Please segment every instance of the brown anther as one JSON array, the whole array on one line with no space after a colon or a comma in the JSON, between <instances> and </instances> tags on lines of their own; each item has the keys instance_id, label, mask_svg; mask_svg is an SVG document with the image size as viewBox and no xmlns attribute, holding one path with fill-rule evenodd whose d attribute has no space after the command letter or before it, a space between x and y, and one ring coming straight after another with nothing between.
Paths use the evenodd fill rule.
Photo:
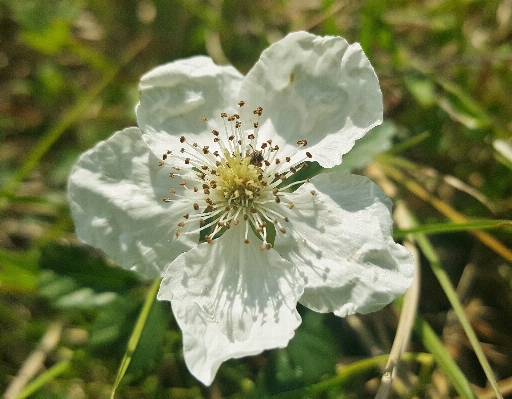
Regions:
<instances>
[{"instance_id":1,"label":"brown anther","mask_svg":"<svg viewBox=\"0 0 512 399\"><path fill-rule=\"evenodd\" d=\"M203 154L208 154L209 152L209 146L204 146L203 149Z\"/></svg>"},{"instance_id":2,"label":"brown anther","mask_svg":"<svg viewBox=\"0 0 512 399\"><path fill-rule=\"evenodd\" d=\"M165 202L171 202L171 199L166 197L167 198L163 198L162 201Z\"/></svg>"},{"instance_id":3,"label":"brown anther","mask_svg":"<svg viewBox=\"0 0 512 399\"><path fill-rule=\"evenodd\" d=\"M216 130L212 130L212 134L215 136L219 136L219 132Z\"/></svg>"},{"instance_id":4,"label":"brown anther","mask_svg":"<svg viewBox=\"0 0 512 399\"><path fill-rule=\"evenodd\" d=\"M180 143L184 143L186 140L184 136L180 136Z\"/></svg>"},{"instance_id":5,"label":"brown anther","mask_svg":"<svg viewBox=\"0 0 512 399\"><path fill-rule=\"evenodd\" d=\"M194 185L193 190L194 192L198 192L198 188L195 186Z\"/></svg>"},{"instance_id":6,"label":"brown anther","mask_svg":"<svg viewBox=\"0 0 512 399\"><path fill-rule=\"evenodd\" d=\"M275 160L276 166L278 163L279 165L281 161L279 160L281 159L276 158Z\"/></svg>"},{"instance_id":7,"label":"brown anther","mask_svg":"<svg viewBox=\"0 0 512 399\"><path fill-rule=\"evenodd\" d=\"M227 212L228 210L229 212L231 208L228 204L228 206L226 206L224 210Z\"/></svg>"},{"instance_id":8,"label":"brown anther","mask_svg":"<svg viewBox=\"0 0 512 399\"><path fill-rule=\"evenodd\" d=\"M293 209L294 207L294 203L292 202L290 202L288 206L290 208L288 209Z\"/></svg>"},{"instance_id":9,"label":"brown anther","mask_svg":"<svg viewBox=\"0 0 512 399\"><path fill-rule=\"evenodd\" d=\"M230 228L230 223L229 222L225 222L225 226L227 230L228 229Z\"/></svg>"},{"instance_id":10,"label":"brown anther","mask_svg":"<svg viewBox=\"0 0 512 399\"><path fill-rule=\"evenodd\" d=\"M194 203L193 206L194 210L197 210L195 211L199 210L199 205L196 203Z\"/></svg>"},{"instance_id":11,"label":"brown anther","mask_svg":"<svg viewBox=\"0 0 512 399\"><path fill-rule=\"evenodd\" d=\"M169 155L173 152L171 150L167 150L167 154Z\"/></svg>"},{"instance_id":12,"label":"brown anther","mask_svg":"<svg viewBox=\"0 0 512 399\"><path fill-rule=\"evenodd\" d=\"M309 192L313 195L316 195L316 191L315 190L311 190L311 192Z\"/></svg>"},{"instance_id":13,"label":"brown anther","mask_svg":"<svg viewBox=\"0 0 512 399\"><path fill-rule=\"evenodd\" d=\"M202 165L201 168L203 170L208 170L208 166L204 165Z\"/></svg>"},{"instance_id":14,"label":"brown anther","mask_svg":"<svg viewBox=\"0 0 512 399\"><path fill-rule=\"evenodd\" d=\"M239 224L239 220L238 219L234 219L233 222L234 225L238 225Z\"/></svg>"},{"instance_id":15,"label":"brown anther","mask_svg":"<svg viewBox=\"0 0 512 399\"><path fill-rule=\"evenodd\" d=\"M181 186L184 186L188 183L184 180L181 182L180 183Z\"/></svg>"},{"instance_id":16,"label":"brown anther","mask_svg":"<svg viewBox=\"0 0 512 399\"><path fill-rule=\"evenodd\" d=\"M283 219L285 222L289 222L289 221L288 217L284 217Z\"/></svg>"},{"instance_id":17,"label":"brown anther","mask_svg":"<svg viewBox=\"0 0 512 399\"><path fill-rule=\"evenodd\" d=\"M264 149L269 145L265 142L261 144L261 149Z\"/></svg>"},{"instance_id":18,"label":"brown anther","mask_svg":"<svg viewBox=\"0 0 512 399\"><path fill-rule=\"evenodd\" d=\"M260 251L262 251L266 250L266 246L264 245L260 245L259 247Z\"/></svg>"},{"instance_id":19,"label":"brown anther","mask_svg":"<svg viewBox=\"0 0 512 399\"><path fill-rule=\"evenodd\" d=\"M188 164L186 165L190 164L190 158L186 158L184 162L186 163L184 164Z\"/></svg>"},{"instance_id":20,"label":"brown anther","mask_svg":"<svg viewBox=\"0 0 512 399\"><path fill-rule=\"evenodd\" d=\"M193 145L193 147L197 148L198 146L198 144L194 142Z\"/></svg>"},{"instance_id":21,"label":"brown anther","mask_svg":"<svg viewBox=\"0 0 512 399\"><path fill-rule=\"evenodd\" d=\"M175 231L175 236L178 237L180 236L180 232L177 228Z\"/></svg>"},{"instance_id":22,"label":"brown anther","mask_svg":"<svg viewBox=\"0 0 512 399\"><path fill-rule=\"evenodd\" d=\"M208 184L204 183L203 182L202 188L209 188Z\"/></svg>"},{"instance_id":23,"label":"brown anther","mask_svg":"<svg viewBox=\"0 0 512 399\"><path fill-rule=\"evenodd\" d=\"M291 161L291 157L288 156L284 159L286 159L286 162L290 162Z\"/></svg>"},{"instance_id":24,"label":"brown anther","mask_svg":"<svg viewBox=\"0 0 512 399\"><path fill-rule=\"evenodd\" d=\"M244 239L244 243L247 244L251 243L250 242L249 239L245 238L247 239Z\"/></svg>"},{"instance_id":25,"label":"brown anther","mask_svg":"<svg viewBox=\"0 0 512 399\"><path fill-rule=\"evenodd\" d=\"M257 209L255 208L251 208L250 211L252 213L257 213Z\"/></svg>"},{"instance_id":26,"label":"brown anther","mask_svg":"<svg viewBox=\"0 0 512 399\"><path fill-rule=\"evenodd\" d=\"M266 243L266 245L265 245L267 250L270 250L272 248L272 244L268 243Z\"/></svg>"},{"instance_id":27,"label":"brown anther","mask_svg":"<svg viewBox=\"0 0 512 399\"><path fill-rule=\"evenodd\" d=\"M307 164L306 163L302 163L300 166L301 169L303 169L307 167Z\"/></svg>"},{"instance_id":28,"label":"brown anther","mask_svg":"<svg viewBox=\"0 0 512 399\"><path fill-rule=\"evenodd\" d=\"M160 161L158 164L158 166L163 166L164 164L164 162Z\"/></svg>"},{"instance_id":29,"label":"brown anther","mask_svg":"<svg viewBox=\"0 0 512 399\"><path fill-rule=\"evenodd\" d=\"M202 225L205 223L204 219L200 218L202 219L199 219L199 224Z\"/></svg>"},{"instance_id":30,"label":"brown anther","mask_svg":"<svg viewBox=\"0 0 512 399\"><path fill-rule=\"evenodd\" d=\"M307 140L303 140L305 139L297 141L297 145L302 146L306 146L307 144Z\"/></svg>"},{"instance_id":31,"label":"brown anther","mask_svg":"<svg viewBox=\"0 0 512 399\"><path fill-rule=\"evenodd\" d=\"M238 114L233 114L233 117L237 119L240 119L240 115Z\"/></svg>"},{"instance_id":32,"label":"brown anther","mask_svg":"<svg viewBox=\"0 0 512 399\"><path fill-rule=\"evenodd\" d=\"M268 160L264 160L264 163L267 167L270 166L270 162Z\"/></svg>"},{"instance_id":33,"label":"brown anther","mask_svg":"<svg viewBox=\"0 0 512 399\"><path fill-rule=\"evenodd\" d=\"M174 178L175 176L175 174L171 172L169 175L169 177Z\"/></svg>"},{"instance_id":34,"label":"brown anther","mask_svg":"<svg viewBox=\"0 0 512 399\"><path fill-rule=\"evenodd\" d=\"M283 174L279 176L279 179L283 181L286 180L286 176Z\"/></svg>"},{"instance_id":35,"label":"brown anther","mask_svg":"<svg viewBox=\"0 0 512 399\"><path fill-rule=\"evenodd\" d=\"M185 226L185 223L183 222L179 222L178 225L178 227L182 227L181 228Z\"/></svg>"},{"instance_id":36,"label":"brown anther","mask_svg":"<svg viewBox=\"0 0 512 399\"><path fill-rule=\"evenodd\" d=\"M254 122L253 126L254 126L255 129L258 128L259 125L258 122Z\"/></svg>"},{"instance_id":37,"label":"brown anther","mask_svg":"<svg viewBox=\"0 0 512 399\"><path fill-rule=\"evenodd\" d=\"M188 213L182 216L185 217L183 218L188 219L189 218L189 214Z\"/></svg>"},{"instance_id":38,"label":"brown anther","mask_svg":"<svg viewBox=\"0 0 512 399\"><path fill-rule=\"evenodd\" d=\"M252 112L255 114L259 116L261 116L263 111L263 108L262 107L258 107Z\"/></svg>"},{"instance_id":39,"label":"brown anther","mask_svg":"<svg viewBox=\"0 0 512 399\"><path fill-rule=\"evenodd\" d=\"M167 158L167 154L163 154L162 157L163 160L166 160Z\"/></svg>"},{"instance_id":40,"label":"brown anther","mask_svg":"<svg viewBox=\"0 0 512 399\"><path fill-rule=\"evenodd\" d=\"M213 152L213 155L217 156L216 157L220 156L219 152L217 150Z\"/></svg>"},{"instance_id":41,"label":"brown anther","mask_svg":"<svg viewBox=\"0 0 512 399\"><path fill-rule=\"evenodd\" d=\"M278 203L282 202L281 201L280 197L276 196L275 198L275 202Z\"/></svg>"},{"instance_id":42,"label":"brown anther","mask_svg":"<svg viewBox=\"0 0 512 399\"><path fill-rule=\"evenodd\" d=\"M186 152L185 151L185 148L181 148L180 151L182 153Z\"/></svg>"},{"instance_id":43,"label":"brown anther","mask_svg":"<svg viewBox=\"0 0 512 399\"><path fill-rule=\"evenodd\" d=\"M279 231L284 234L286 233L286 229L284 227L280 227L282 228L279 228Z\"/></svg>"},{"instance_id":44,"label":"brown anther","mask_svg":"<svg viewBox=\"0 0 512 399\"><path fill-rule=\"evenodd\" d=\"M251 140L255 139L254 133L253 135L252 133L247 136L249 140L250 139Z\"/></svg>"},{"instance_id":45,"label":"brown anther","mask_svg":"<svg viewBox=\"0 0 512 399\"><path fill-rule=\"evenodd\" d=\"M217 224L219 227L223 227L225 223L221 221L218 221Z\"/></svg>"},{"instance_id":46,"label":"brown anther","mask_svg":"<svg viewBox=\"0 0 512 399\"><path fill-rule=\"evenodd\" d=\"M172 194L176 194L176 192L174 188L171 188L169 192Z\"/></svg>"},{"instance_id":47,"label":"brown anther","mask_svg":"<svg viewBox=\"0 0 512 399\"><path fill-rule=\"evenodd\" d=\"M208 119L204 116L202 117L202 121L207 122Z\"/></svg>"},{"instance_id":48,"label":"brown anther","mask_svg":"<svg viewBox=\"0 0 512 399\"><path fill-rule=\"evenodd\" d=\"M228 140L233 141L235 137L236 136L232 135L228 137Z\"/></svg>"},{"instance_id":49,"label":"brown anther","mask_svg":"<svg viewBox=\"0 0 512 399\"><path fill-rule=\"evenodd\" d=\"M207 204L212 205L213 205L213 201L209 198L206 198L205 201Z\"/></svg>"},{"instance_id":50,"label":"brown anther","mask_svg":"<svg viewBox=\"0 0 512 399\"><path fill-rule=\"evenodd\" d=\"M297 168L291 167L290 166L290 170L292 173L296 173L297 170L295 169Z\"/></svg>"},{"instance_id":51,"label":"brown anther","mask_svg":"<svg viewBox=\"0 0 512 399\"><path fill-rule=\"evenodd\" d=\"M221 118L223 118L227 117L227 113L224 113L224 112L220 114Z\"/></svg>"},{"instance_id":52,"label":"brown anther","mask_svg":"<svg viewBox=\"0 0 512 399\"><path fill-rule=\"evenodd\" d=\"M245 105L245 102L243 101L239 101L238 104L241 108L242 107Z\"/></svg>"},{"instance_id":53,"label":"brown anther","mask_svg":"<svg viewBox=\"0 0 512 399\"><path fill-rule=\"evenodd\" d=\"M309 158L312 158L312 154L310 152L306 152L306 156Z\"/></svg>"},{"instance_id":54,"label":"brown anther","mask_svg":"<svg viewBox=\"0 0 512 399\"><path fill-rule=\"evenodd\" d=\"M205 188L203 191L205 195L209 195L210 193L210 192L209 188Z\"/></svg>"},{"instance_id":55,"label":"brown anther","mask_svg":"<svg viewBox=\"0 0 512 399\"><path fill-rule=\"evenodd\" d=\"M249 218L250 217L246 214L244 214L243 217L244 221L247 221Z\"/></svg>"},{"instance_id":56,"label":"brown anther","mask_svg":"<svg viewBox=\"0 0 512 399\"><path fill-rule=\"evenodd\" d=\"M228 121L232 121L235 120L235 116L230 116L229 118L228 116Z\"/></svg>"},{"instance_id":57,"label":"brown anther","mask_svg":"<svg viewBox=\"0 0 512 399\"><path fill-rule=\"evenodd\" d=\"M235 128L240 128L241 126L241 122L237 121L235 125Z\"/></svg>"}]
</instances>

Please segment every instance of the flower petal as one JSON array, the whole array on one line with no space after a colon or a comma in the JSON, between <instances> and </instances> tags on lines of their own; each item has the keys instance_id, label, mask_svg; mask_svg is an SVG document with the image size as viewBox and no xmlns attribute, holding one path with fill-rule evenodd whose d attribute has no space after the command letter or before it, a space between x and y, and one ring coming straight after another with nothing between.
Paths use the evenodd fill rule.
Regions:
<instances>
[{"instance_id":1,"label":"flower petal","mask_svg":"<svg viewBox=\"0 0 512 399\"><path fill-rule=\"evenodd\" d=\"M128 128L115 134L105 141L99 143L80 157L71 172L68 184L68 197L79 240L101 249L119 265L124 268L134 270L150 278L161 276L166 265L197 242L199 234L181 235L178 240L174 234L179 219L191 209L187 203L173 202L166 203L161 200L169 196L170 180L170 166L159 166L159 160L150 151L142 139L142 132L137 128Z\"/></svg>"},{"instance_id":2,"label":"flower petal","mask_svg":"<svg viewBox=\"0 0 512 399\"><path fill-rule=\"evenodd\" d=\"M228 359L259 353L266 349L285 346L292 337L301 320L296 310L296 304L303 290L303 282L293 264L281 258L274 249L260 251L260 242L252 231L248 232L249 244L244 243L244 227L242 224L231 228L211 244L204 243L180 256L170 265L162 282L158 296L159 300L171 300L173 310L184 336L184 355L189 369L202 382L209 385L222 362Z\"/></svg>"},{"instance_id":3,"label":"flower petal","mask_svg":"<svg viewBox=\"0 0 512 399\"><path fill-rule=\"evenodd\" d=\"M252 110L259 106L263 107L263 114L259 120L261 142L272 138L281 148L290 147L287 152L295 149L297 139L305 139L309 142L307 149L313 156L312 160L316 160L324 167L332 167L341 163L341 157L351 149L355 141L360 138L369 130L382 122L383 103L379 83L374 71L359 44L349 45L342 37L320 37L304 32L294 32L272 45L263 52L259 60L246 76L241 88L240 99L246 102L245 108ZM257 118L253 115L248 115L249 121ZM282 138L278 142L276 136Z\"/></svg>"},{"instance_id":4,"label":"flower petal","mask_svg":"<svg viewBox=\"0 0 512 399\"><path fill-rule=\"evenodd\" d=\"M179 141L180 136L184 136L192 142L203 144L211 142L212 138L211 132L213 128L220 130L219 125L222 121L219 115L223 112L232 114L236 111L237 97L243 76L234 68L230 66L217 66L209 57L197 56L186 59L176 61L157 67L143 76L140 83L140 102L136 109L138 125L145 132L144 139L154 153L159 156L169 150L178 149L182 146ZM204 123L203 117L208 119L211 123Z\"/></svg>"},{"instance_id":5,"label":"flower petal","mask_svg":"<svg viewBox=\"0 0 512 399\"><path fill-rule=\"evenodd\" d=\"M293 199L295 205L288 215L289 221L286 234L277 234L274 247L284 258L293 262L302 274L306 284L303 295L300 300L303 305L320 312L333 312L339 316L345 316L356 312L368 313L379 309L403 293L411 283L414 269L412 255L402 246L394 242L392 236L391 203L377 185L365 177L333 172L318 175L297 190ZM313 196L311 190L317 192Z\"/></svg>"}]
</instances>

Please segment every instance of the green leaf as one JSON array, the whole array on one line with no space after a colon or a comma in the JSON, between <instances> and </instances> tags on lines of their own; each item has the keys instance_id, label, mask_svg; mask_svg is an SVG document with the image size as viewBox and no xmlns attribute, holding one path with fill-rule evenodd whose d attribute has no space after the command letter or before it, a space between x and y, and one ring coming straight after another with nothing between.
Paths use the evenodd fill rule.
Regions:
<instances>
[{"instance_id":1,"label":"green leaf","mask_svg":"<svg viewBox=\"0 0 512 399\"><path fill-rule=\"evenodd\" d=\"M324 375L334 375L337 358L338 349L333 337L324 323L324 314L308 311L303 316L301 327L296 332L294 337L289 343L287 349L294 368L299 371L301 376L305 383L309 384L317 380Z\"/></svg>"},{"instance_id":2,"label":"green leaf","mask_svg":"<svg viewBox=\"0 0 512 399\"><path fill-rule=\"evenodd\" d=\"M140 283L137 277L134 273L107 264L104 258L94 254L86 248L55 244L51 244L43 247L39 261L39 265L42 270L39 282L39 293L50 301L52 305L58 308L75 309L84 309L104 306L114 300L119 293L124 293Z\"/></svg>"},{"instance_id":3,"label":"green leaf","mask_svg":"<svg viewBox=\"0 0 512 399\"><path fill-rule=\"evenodd\" d=\"M330 169L324 169L324 172L335 171L339 171L348 172L355 169L362 168L372 161L373 156L391 148L391 139L396 133L396 126L391 122L384 122L384 123L371 129L367 134L360 139L356 141L354 146L348 153L343 155L341 164Z\"/></svg>"},{"instance_id":4,"label":"green leaf","mask_svg":"<svg viewBox=\"0 0 512 399\"><path fill-rule=\"evenodd\" d=\"M36 290L39 270L37 263L39 253L35 251L25 252L13 252L0 248L0 287L3 292L24 292Z\"/></svg>"}]
</instances>

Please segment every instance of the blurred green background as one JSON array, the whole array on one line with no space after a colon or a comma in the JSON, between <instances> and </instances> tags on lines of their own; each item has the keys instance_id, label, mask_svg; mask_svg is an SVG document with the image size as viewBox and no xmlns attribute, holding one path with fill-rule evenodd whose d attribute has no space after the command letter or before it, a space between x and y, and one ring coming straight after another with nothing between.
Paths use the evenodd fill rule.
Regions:
<instances>
[{"instance_id":1,"label":"blurred green background","mask_svg":"<svg viewBox=\"0 0 512 399\"><path fill-rule=\"evenodd\" d=\"M206 53L220 64L231 63L245 74L268 45L292 31L305 30L321 35L341 35L351 42L360 42L379 76L384 97L385 123L360 150L370 163L356 170L373 178L395 202L406 206L417 219L416 239L427 239L421 248L421 291L417 319L409 351L433 354L406 360L390 397L419 398L473 397L462 389L465 384L481 398L495 397L478 359L438 279L445 272L456 289L457 296L505 397L512 397L512 158L506 151L512 144L512 0L349 1L345 0L0 0L0 390L6 398L109 398L129 338L146 297L150 284L114 266L100 253L77 242L66 201L66 177L80 153L124 127L135 125L138 78L152 67L179 58ZM167 303L153 303L133 359L116 392L117 398L257 398L264 397L361 398L374 397L386 360L372 361L390 351L400 311L400 301L374 314L341 318L300 310L304 321L287 348L224 363L211 387L205 389L186 370L181 351L181 335ZM454 375L444 361L454 359L461 373ZM396 239L401 240L407 232L396 230ZM434 259L427 254L429 244L435 249ZM434 346L436 336L442 345Z\"/></svg>"}]
</instances>

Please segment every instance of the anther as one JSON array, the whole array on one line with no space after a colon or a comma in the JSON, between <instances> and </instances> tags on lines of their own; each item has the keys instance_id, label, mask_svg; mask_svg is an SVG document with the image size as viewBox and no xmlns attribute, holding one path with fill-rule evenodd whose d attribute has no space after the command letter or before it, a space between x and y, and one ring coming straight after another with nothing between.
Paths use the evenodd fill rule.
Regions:
<instances>
[{"instance_id":1,"label":"anther","mask_svg":"<svg viewBox=\"0 0 512 399\"><path fill-rule=\"evenodd\" d=\"M207 122L208 120L204 115L202 118L202 121Z\"/></svg>"},{"instance_id":2,"label":"anther","mask_svg":"<svg viewBox=\"0 0 512 399\"><path fill-rule=\"evenodd\" d=\"M179 222L178 225L178 227L182 227L181 228L185 226L185 223L183 222Z\"/></svg>"},{"instance_id":3,"label":"anther","mask_svg":"<svg viewBox=\"0 0 512 399\"><path fill-rule=\"evenodd\" d=\"M171 202L171 199L169 198L163 198L162 201L165 202Z\"/></svg>"},{"instance_id":4,"label":"anther","mask_svg":"<svg viewBox=\"0 0 512 399\"><path fill-rule=\"evenodd\" d=\"M242 107L245 105L245 102L243 101L239 101L238 104L241 108Z\"/></svg>"},{"instance_id":5,"label":"anther","mask_svg":"<svg viewBox=\"0 0 512 399\"><path fill-rule=\"evenodd\" d=\"M307 140L302 139L302 140L297 141L297 145L302 146L306 146L307 144Z\"/></svg>"},{"instance_id":6,"label":"anther","mask_svg":"<svg viewBox=\"0 0 512 399\"><path fill-rule=\"evenodd\" d=\"M186 140L184 136L180 136L180 143L184 143L185 141Z\"/></svg>"},{"instance_id":7,"label":"anther","mask_svg":"<svg viewBox=\"0 0 512 399\"><path fill-rule=\"evenodd\" d=\"M316 195L316 191L315 190L311 190L311 192L309 192L313 195Z\"/></svg>"},{"instance_id":8,"label":"anther","mask_svg":"<svg viewBox=\"0 0 512 399\"><path fill-rule=\"evenodd\" d=\"M193 206L194 210L197 210L195 211L199 210L199 205L196 203L194 203Z\"/></svg>"},{"instance_id":9,"label":"anther","mask_svg":"<svg viewBox=\"0 0 512 399\"><path fill-rule=\"evenodd\" d=\"M279 230L281 233L285 234L286 233L286 229L283 227L282 226Z\"/></svg>"},{"instance_id":10,"label":"anther","mask_svg":"<svg viewBox=\"0 0 512 399\"><path fill-rule=\"evenodd\" d=\"M312 154L310 152L306 152L306 156L309 158L312 158Z\"/></svg>"},{"instance_id":11,"label":"anther","mask_svg":"<svg viewBox=\"0 0 512 399\"><path fill-rule=\"evenodd\" d=\"M162 159L165 160L167 159L167 154L164 153L162 156Z\"/></svg>"},{"instance_id":12,"label":"anther","mask_svg":"<svg viewBox=\"0 0 512 399\"><path fill-rule=\"evenodd\" d=\"M188 183L184 180L178 184L182 185L180 186L184 186Z\"/></svg>"},{"instance_id":13,"label":"anther","mask_svg":"<svg viewBox=\"0 0 512 399\"><path fill-rule=\"evenodd\" d=\"M160 166L160 167L164 165L164 162L160 161L159 160L158 166Z\"/></svg>"}]
</instances>

